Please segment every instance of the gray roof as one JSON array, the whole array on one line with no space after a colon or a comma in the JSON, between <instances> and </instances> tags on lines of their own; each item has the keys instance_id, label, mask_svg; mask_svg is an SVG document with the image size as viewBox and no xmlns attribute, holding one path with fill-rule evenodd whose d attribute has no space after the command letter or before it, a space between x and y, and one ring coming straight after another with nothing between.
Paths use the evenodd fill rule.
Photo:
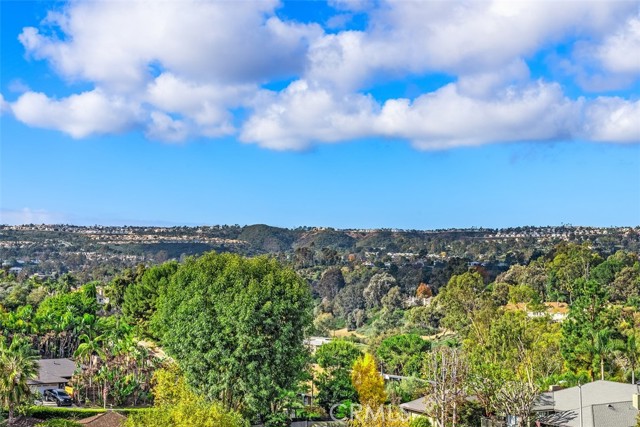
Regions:
<instances>
[{"instance_id":1,"label":"gray roof","mask_svg":"<svg viewBox=\"0 0 640 427\"><path fill-rule=\"evenodd\" d=\"M592 406L594 426L613 427L621 426L628 427L632 427L636 426L636 418L638 414L638 410L634 408L630 402L621 402L617 403L596 405Z\"/></svg>"},{"instance_id":2,"label":"gray roof","mask_svg":"<svg viewBox=\"0 0 640 427\"><path fill-rule=\"evenodd\" d=\"M41 359L37 361L39 368L38 377L28 382L30 385L45 384L51 384L66 383L73 375L76 368L75 362L69 359Z\"/></svg>"},{"instance_id":3,"label":"gray roof","mask_svg":"<svg viewBox=\"0 0 640 427\"><path fill-rule=\"evenodd\" d=\"M410 402L404 403L400 405L400 408L410 412L424 414L426 411L426 397L421 397L417 399Z\"/></svg>"},{"instance_id":4,"label":"gray roof","mask_svg":"<svg viewBox=\"0 0 640 427\"><path fill-rule=\"evenodd\" d=\"M542 394L534 407L534 411L545 411L552 410L556 412L539 420L544 424L557 426L580 427L580 401L582 393L582 427L626 427L635 426L635 422L638 412L631 404L633 394L640 393L640 389L637 385L620 383L608 381L596 381L579 386L552 392L547 392Z\"/></svg>"}]
</instances>

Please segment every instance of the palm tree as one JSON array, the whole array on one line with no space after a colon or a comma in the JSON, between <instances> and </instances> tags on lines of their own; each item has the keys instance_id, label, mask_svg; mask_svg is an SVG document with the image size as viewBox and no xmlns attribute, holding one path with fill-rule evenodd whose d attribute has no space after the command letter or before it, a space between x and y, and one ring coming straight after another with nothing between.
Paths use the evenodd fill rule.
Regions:
<instances>
[{"instance_id":1,"label":"palm tree","mask_svg":"<svg viewBox=\"0 0 640 427\"><path fill-rule=\"evenodd\" d=\"M619 349L622 345L620 341L612 337L612 332L609 328L605 328L598 331L594 332L593 349L593 353L598 357L599 361L601 380L604 380L605 360Z\"/></svg>"},{"instance_id":2,"label":"palm tree","mask_svg":"<svg viewBox=\"0 0 640 427\"><path fill-rule=\"evenodd\" d=\"M630 334L619 350L619 357L621 361L621 365L624 365L623 368L628 368L631 372L631 383L635 384L636 381L635 372L640 364L640 346L637 341L636 335Z\"/></svg>"},{"instance_id":3,"label":"palm tree","mask_svg":"<svg viewBox=\"0 0 640 427\"><path fill-rule=\"evenodd\" d=\"M93 390L92 378L94 377L97 363L96 359L103 360L106 358L105 353L103 349L104 337L100 336L92 338L88 335L84 334L78 338L81 342L73 355L83 363L88 361L88 367L86 371L89 379L89 386L86 390L85 397L88 397L89 390Z\"/></svg>"},{"instance_id":4,"label":"palm tree","mask_svg":"<svg viewBox=\"0 0 640 427\"><path fill-rule=\"evenodd\" d=\"M32 393L26 381L37 377L38 371L37 357L27 342L14 339L8 348L4 343L0 343L0 401L2 405L8 408L8 424L11 425L15 422L15 408L29 398Z\"/></svg>"}]
</instances>

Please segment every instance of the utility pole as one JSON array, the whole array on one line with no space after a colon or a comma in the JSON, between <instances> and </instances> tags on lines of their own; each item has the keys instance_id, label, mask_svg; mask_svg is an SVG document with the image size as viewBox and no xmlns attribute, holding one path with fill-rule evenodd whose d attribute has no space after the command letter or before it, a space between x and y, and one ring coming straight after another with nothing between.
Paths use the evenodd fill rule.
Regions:
<instances>
[{"instance_id":1,"label":"utility pole","mask_svg":"<svg viewBox=\"0 0 640 427\"><path fill-rule=\"evenodd\" d=\"M582 391L582 386L579 381L578 386L579 390L580 410L579 414L580 418L580 427L583 427L583 410Z\"/></svg>"}]
</instances>

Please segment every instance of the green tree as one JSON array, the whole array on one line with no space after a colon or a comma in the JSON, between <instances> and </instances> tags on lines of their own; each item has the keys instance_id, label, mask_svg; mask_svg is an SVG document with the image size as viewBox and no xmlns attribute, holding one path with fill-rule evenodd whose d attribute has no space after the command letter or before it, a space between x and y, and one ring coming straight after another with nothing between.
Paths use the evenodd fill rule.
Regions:
<instances>
[{"instance_id":1,"label":"green tree","mask_svg":"<svg viewBox=\"0 0 640 427\"><path fill-rule=\"evenodd\" d=\"M345 281L342 272L339 268L333 268L328 269L324 272L321 278L316 287L318 293L321 298L327 298L332 300L345 285Z\"/></svg>"},{"instance_id":2,"label":"green tree","mask_svg":"<svg viewBox=\"0 0 640 427\"><path fill-rule=\"evenodd\" d=\"M172 261L145 270L144 272L137 280L126 287L122 304L122 311L124 315L130 323L139 325L143 333L149 333L149 321L151 317L155 312L157 308L157 297L167 288L172 277L178 269L178 262Z\"/></svg>"},{"instance_id":3,"label":"green tree","mask_svg":"<svg viewBox=\"0 0 640 427\"><path fill-rule=\"evenodd\" d=\"M436 298L439 307L444 315L441 322L443 326L464 334L471 329L475 329L477 333L480 328L481 319L487 315L492 315L494 308L481 274L468 272L461 275L454 275ZM482 338L479 333L478 338Z\"/></svg>"},{"instance_id":4,"label":"green tree","mask_svg":"<svg viewBox=\"0 0 640 427\"><path fill-rule=\"evenodd\" d=\"M371 308L379 307L383 298L396 283L396 279L388 273L382 272L372 276L367 287L363 290L363 295L368 307Z\"/></svg>"},{"instance_id":5,"label":"green tree","mask_svg":"<svg viewBox=\"0 0 640 427\"><path fill-rule=\"evenodd\" d=\"M163 345L181 366L190 384L210 398L221 402L225 410L237 410L248 416L271 413L270 402L275 401L282 391L292 388L298 381L308 361L308 352L303 343L305 330L312 324L312 302L309 285L293 271L283 267L275 260L265 257L247 259L237 255L209 253L199 258L188 258L177 270L165 292L159 299L157 311L153 318L154 331L162 338Z\"/></svg>"},{"instance_id":6,"label":"green tree","mask_svg":"<svg viewBox=\"0 0 640 427\"><path fill-rule=\"evenodd\" d=\"M582 370L588 371L591 379L594 380L594 367L603 364L603 360L607 355L607 345L608 337L598 335L598 331L603 331L610 327L607 315L607 306L608 300L606 292L602 286L595 280L578 280L575 287L578 296L570 307L568 318L562 324L563 339L561 345L562 355L571 369L575 372Z\"/></svg>"},{"instance_id":7,"label":"green tree","mask_svg":"<svg viewBox=\"0 0 640 427\"><path fill-rule=\"evenodd\" d=\"M403 335L395 335L388 338L384 339L376 350L376 354L378 359L382 364L385 373L408 376L418 375L421 370L424 353L430 350L431 346L430 342L425 340L418 335L414 334L405 334Z\"/></svg>"},{"instance_id":8,"label":"green tree","mask_svg":"<svg viewBox=\"0 0 640 427\"><path fill-rule=\"evenodd\" d=\"M154 376L154 408L132 413L128 418L125 425L129 427L154 427L163 426L186 427L196 426L201 427L247 427L248 423L238 413L226 410L219 404L208 400L190 389L180 371L171 365L166 369L159 369Z\"/></svg>"},{"instance_id":9,"label":"green tree","mask_svg":"<svg viewBox=\"0 0 640 427\"><path fill-rule=\"evenodd\" d=\"M37 377L38 371L37 358L28 343L18 339L14 338L9 346L5 345L4 341L0 341L0 401L4 407L8 408L8 422L11 426L15 421L15 410L17 406L27 402L31 395L31 391L27 384L28 380L32 379Z\"/></svg>"},{"instance_id":10,"label":"green tree","mask_svg":"<svg viewBox=\"0 0 640 427\"><path fill-rule=\"evenodd\" d=\"M363 354L354 343L343 340L334 340L319 347L315 355L316 361L321 368L321 372L315 380L318 390L318 401L320 405L328 409L334 404L349 400L355 402L357 395L350 378L350 373L353 363Z\"/></svg>"}]
</instances>

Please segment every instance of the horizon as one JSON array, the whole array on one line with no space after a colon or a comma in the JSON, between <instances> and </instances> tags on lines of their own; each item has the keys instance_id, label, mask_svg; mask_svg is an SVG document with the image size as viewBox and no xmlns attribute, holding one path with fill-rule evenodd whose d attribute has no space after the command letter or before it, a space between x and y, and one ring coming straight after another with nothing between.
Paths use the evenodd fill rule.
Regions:
<instances>
[{"instance_id":1,"label":"horizon","mask_svg":"<svg viewBox=\"0 0 640 427\"><path fill-rule=\"evenodd\" d=\"M0 2L2 49L0 67L0 223L149 224L168 226L215 224L264 224L292 228L313 224L342 229L396 228L400 229L497 228L564 223L598 227L640 225L640 54L640 14L636 1L600 2L464 2L360 1L274 2L98 2L42 1Z\"/></svg>"},{"instance_id":2,"label":"horizon","mask_svg":"<svg viewBox=\"0 0 640 427\"><path fill-rule=\"evenodd\" d=\"M0 223L0 227L63 227L86 228L102 227L119 228L194 228L207 227L211 228L220 227L236 227L241 228L261 226L283 229L292 230L306 229L310 231L319 230L351 231L360 232L375 232L379 231L404 232L440 232L456 230L457 231L494 231L524 228L544 229L565 228L606 229L639 229L640 225L621 225L599 226L573 224L545 225L522 225L498 227L473 226L467 227L427 228L418 229L389 227L359 228L343 228L327 226L309 225L300 225L293 227L288 227L262 223L244 224L203 224L187 225L183 224L169 225L147 224L90 224L48 223L35 223L13 224Z\"/></svg>"}]
</instances>

